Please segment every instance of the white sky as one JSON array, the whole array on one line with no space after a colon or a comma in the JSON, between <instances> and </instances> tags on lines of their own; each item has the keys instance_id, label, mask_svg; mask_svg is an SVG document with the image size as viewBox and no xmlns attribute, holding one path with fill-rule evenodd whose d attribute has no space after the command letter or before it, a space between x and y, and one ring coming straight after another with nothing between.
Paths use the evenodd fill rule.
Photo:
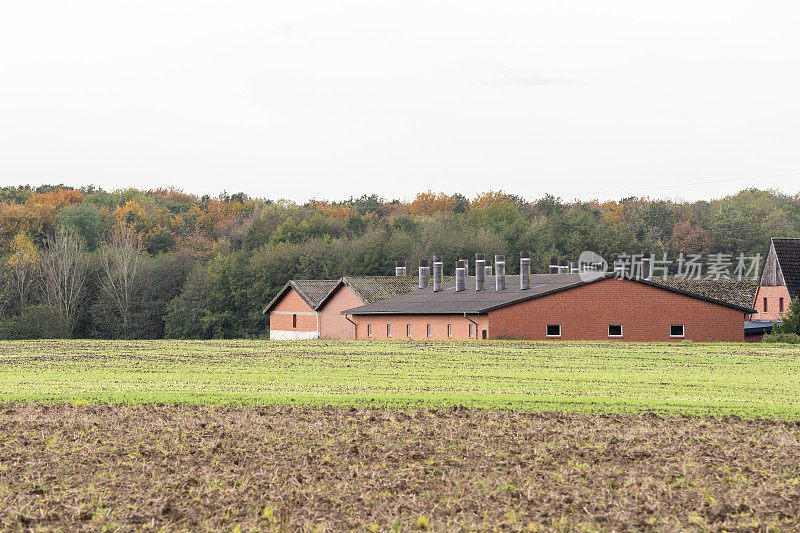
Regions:
<instances>
[{"instance_id":1,"label":"white sky","mask_svg":"<svg viewBox=\"0 0 800 533\"><path fill-rule=\"evenodd\" d=\"M549 192L565 199L616 198L633 195L697 200L721 196L751 186L800 193L800 3L719 1L625 2L598 1L442 2L321 1L213 2L186 0L66 2L24 0L0 5L0 184L44 183L95 184L105 188L177 186L195 194L244 191L254 197L341 199L366 193L408 199L427 189L473 195L481 191L501 189L533 199Z\"/></svg>"}]
</instances>

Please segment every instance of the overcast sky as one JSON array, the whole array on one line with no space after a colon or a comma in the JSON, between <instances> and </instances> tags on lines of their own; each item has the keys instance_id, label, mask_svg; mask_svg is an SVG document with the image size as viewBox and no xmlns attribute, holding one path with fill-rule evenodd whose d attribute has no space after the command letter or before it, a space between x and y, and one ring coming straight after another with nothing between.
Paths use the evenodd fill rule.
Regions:
<instances>
[{"instance_id":1,"label":"overcast sky","mask_svg":"<svg viewBox=\"0 0 800 533\"><path fill-rule=\"evenodd\" d=\"M50 183L95 184L108 189L173 185L198 194L243 191L253 196L304 201L310 198L341 199L368 193L407 200L424 190L459 192L470 197L481 191L501 189L534 199L548 192L566 199L613 198L635 195L696 200L722 196L749 186L800 193L800 2L691 1L687 2L597 1L448 2L304 1L209 2L188 0L66 2L24 0L0 6L0 185Z\"/></svg>"}]
</instances>

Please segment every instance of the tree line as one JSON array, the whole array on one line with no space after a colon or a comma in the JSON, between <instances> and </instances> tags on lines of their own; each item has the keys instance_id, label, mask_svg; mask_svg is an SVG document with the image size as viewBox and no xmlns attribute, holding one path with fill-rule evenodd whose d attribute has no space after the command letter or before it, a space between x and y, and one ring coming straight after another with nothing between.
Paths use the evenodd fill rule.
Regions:
<instances>
[{"instance_id":1,"label":"tree line","mask_svg":"<svg viewBox=\"0 0 800 533\"><path fill-rule=\"evenodd\" d=\"M392 275L394 260L407 259L412 275L417 260L441 253L447 259L444 270L449 274L457 258L473 258L475 253L516 255L523 250L531 251L533 271L544 272L552 254L574 260L586 249L610 255L625 253L765 254L771 237L800 237L800 197L752 188L712 201L684 202L631 197L615 201L564 201L549 194L533 200L500 191L488 192L471 199L459 194L423 192L409 202L366 195L340 202L313 200L305 204L252 198L243 193L200 197L175 189L105 191L96 187L52 186L0 187L0 338L71 337L110 338L225 338L265 336L268 324L261 310L289 279L336 279L343 275ZM508 273L516 273L515 261L508 260Z\"/></svg>"}]
</instances>

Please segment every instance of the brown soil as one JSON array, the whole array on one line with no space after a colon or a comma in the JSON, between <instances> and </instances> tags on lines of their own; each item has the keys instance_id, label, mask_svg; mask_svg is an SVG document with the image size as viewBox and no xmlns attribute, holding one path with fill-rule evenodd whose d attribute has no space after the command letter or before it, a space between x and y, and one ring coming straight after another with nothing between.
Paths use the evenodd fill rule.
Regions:
<instances>
[{"instance_id":1,"label":"brown soil","mask_svg":"<svg viewBox=\"0 0 800 533\"><path fill-rule=\"evenodd\" d=\"M800 424L794 422L680 417L597 415L464 410L410 411L333 408L244 408L141 406L133 407L0 404L0 529L45 529L68 530L134 529L245 530L494 530L796 530L800 524Z\"/></svg>"}]
</instances>

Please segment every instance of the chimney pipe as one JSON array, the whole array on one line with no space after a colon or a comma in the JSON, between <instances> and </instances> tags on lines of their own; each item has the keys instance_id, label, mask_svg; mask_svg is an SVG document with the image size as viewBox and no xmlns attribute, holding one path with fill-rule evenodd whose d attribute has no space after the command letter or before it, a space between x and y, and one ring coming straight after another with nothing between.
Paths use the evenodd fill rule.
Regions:
<instances>
[{"instance_id":1,"label":"chimney pipe","mask_svg":"<svg viewBox=\"0 0 800 533\"><path fill-rule=\"evenodd\" d=\"M506 286L505 281L505 255L495 255L495 259L496 291L500 291L505 290Z\"/></svg>"},{"instance_id":2,"label":"chimney pipe","mask_svg":"<svg viewBox=\"0 0 800 533\"><path fill-rule=\"evenodd\" d=\"M531 261L530 257L530 253L526 251L522 251L520 254L520 290L528 290L530 287L530 265Z\"/></svg>"},{"instance_id":3,"label":"chimney pipe","mask_svg":"<svg viewBox=\"0 0 800 533\"><path fill-rule=\"evenodd\" d=\"M429 284L430 268L428 260L419 260L419 284L418 288L422 289L427 288Z\"/></svg>"},{"instance_id":4,"label":"chimney pipe","mask_svg":"<svg viewBox=\"0 0 800 533\"><path fill-rule=\"evenodd\" d=\"M440 292L442 289L442 281L443 269L442 256L438 255L433 255L433 262L434 292Z\"/></svg>"},{"instance_id":5,"label":"chimney pipe","mask_svg":"<svg viewBox=\"0 0 800 533\"><path fill-rule=\"evenodd\" d=\"M485 254L475 253L475 259L476 287L476 291L481 291L485 290L486 268Z\"/></svg>"},{"instance_id":6,"label":"chimney pipe","mask_svg":"<svg viewBox=\"0 0 800 533\"><path fill-rule=\"evenodd\" d=\"M492 268L491 264L489 264L484 267L484 274L487 279L492 276Z\"/></svg>"},{"instance_id":7,"label":"chimney pipe","mask_svg":"<svg viewBox=\"0 0 800 533\"><path fill-rule=\"evenodd\" d=\"M398 277L405 276L406 274L406 262L403 260L399 260L395 262L395 276Z\"/></svg>"},{"instance_id":8,"label":"chimney pipe","mask_svg":"<svg viewBox=\"0 0 800 533\"><path fill-rule=\"evenodd\" d=\"M642 279L646 280L650 280L651 278L652 265L651 264L651 255L649 252L643 254L642 259L642 264L641 271Z\"/></svg>"},{"instance_id":9,"label":"chimney pipe","mask_svg":"<svg viewBox=\"0 0 800 533\"><path fill-rule=\"evenodd\" d=\"M549 273L552 274L558 274L559 272L559 258L556 256L551 256L550 260L549 261Z\"/></svg>"},{"instance_id":10,"label":"chimney pipe","mask_svg":"<svg viewBox=\"0 0 800 533\"><path fill-rule=\"evenodd\" d=\"M469 274L469 261L465 259L461 259L460 262L465 270L465 279Z\"/></svg>"},{"instance_id":11,"label":"chimney pipe","mask_svg":"<svg viewBox=\"0 0 800 533\"><path fill-rule=\"evenodd\" d=\"M463 260L456 261L455 276L456 292L460 292L465 290L465 283L466 271Z\"/></svg>"}]
</instances>

